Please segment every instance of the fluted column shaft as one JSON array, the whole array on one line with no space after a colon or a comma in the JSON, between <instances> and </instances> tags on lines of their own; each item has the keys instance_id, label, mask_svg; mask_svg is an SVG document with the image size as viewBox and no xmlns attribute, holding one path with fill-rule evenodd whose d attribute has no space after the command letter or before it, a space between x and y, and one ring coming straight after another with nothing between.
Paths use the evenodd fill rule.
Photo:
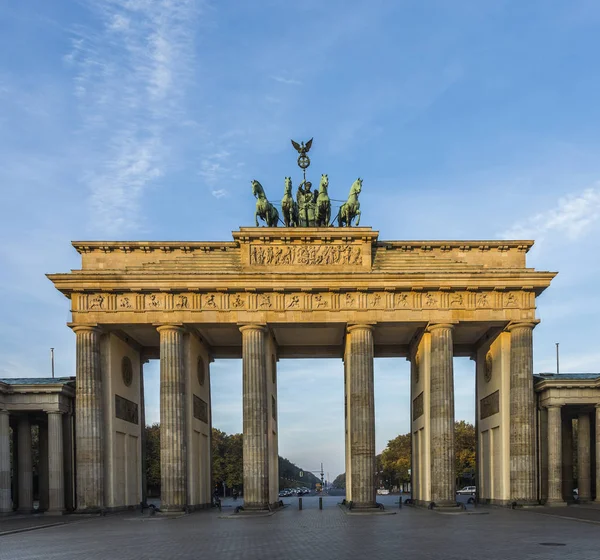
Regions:
<instances>
[{"instance_id":1,"label":"fluted column shaft","mask_svg":"<svg viewBox=\"0 0 600 560\"><path fill-rule=\"evenodd\" d=\"M376 474L375 455L375 426L373 361L374 357L373 332L373 325L361 325L348 326L348 344L350 345L349 376L350 387L349 396L351 430L350 455L352 478L352 498L353 506L359 508L376 507L376 497L375 478Z\"/></svg>"},{"instance_id":2,"label":"fluted column shaft","mask_svg":"<svg viewBox=\"0 0 600 560\"><path fill-rule=\"evenodd\" d=\"M12 512L11 489L11 472L10 455L9 414L7 410L0 410L0 514Z\"/></svg>"},{"instance_id":3,"label":"fluted column shaft","mask_svg":"<svg viewBox=\"0 0 600 560\"><path fill-rule=\"evenodd\" d=\"M103 392L100 353L100 341L101 333L99 329L87 326L77 326L73 328L76 335L76 479L77 510L82 512L102 510L104 506L104 421Z\"/></svg>"},{"instance_id":4,"label":"fluted column shaft","mask_svg":"<svg viewBox=\"0 0 600 560\"><path fill-rule=\"evenodd\" d=\"M23 416L19 419L17 428L18 448L18 456L17 467L19 471L18 482L18 497L19 511L25 513L33 512L33 479L32 468L33 464L32 457L32 446L31 425L28 416Z\"/></svg>"},{"instance_id":5,"label":"fluted column shaft","mask_svg":"<svg viewBox=\"0 0 600 560\"><path fill-rule=\"evenodd\" d=\"M578 469L578 498L580 502L585 502L591 500L591 473L590 424L590 413L581 413L578 417L578 436L577 447Z\"/></svg>"},{"instance_id":6,"label":"fluted column shaft","mask_svg":"<svg viewBox=\"0 0 600 560\"><path fill-rule=\"evenodd\" d=\"M532 341L533 323L517 323L508 327L511 337L510 366L510 487L511 500L523 504L537 503L535 439L535 410L533 380L533 356Z\"/></svg>"},{"instance_id":7,"label":"fluted column shaft","mask_svg":"<svg viewBox=\"0 0 600 560\"><path fill-rule=\"evenodd\" d=\"M595 475L596 481L596 495L595 502L600 502L600 404L597 404L595 408L595 447L596 469Z\"/></svg>"},{"instance_id":8,"label":"fluted column shaft","mask_svg":"<svg viewBox=\"0 0 600 560\"><path fill-rule=\"evenodd\" d=\"M157 328L160 335L160 418L161 422L160 433L161 493L161 509L168 511L180 511L185 508L187 499L187 463L185 405L185 377L183 353L183 328L172 325L164 325Z\"/></svg>"},{"instance_id":9,"label":"fluted column shaft","mask_svg":"<svg viewBox=\"0 0 600 560\"><path fill-rule=\"evenodd\" d=\"M549 505L556 504L563 504L562 486L563 484L562 461L563 457L562 440L562 429L561 406L550 406L547 408L548 414L548 432L547 436L548 454L548 497L547 502Z\"/></svg>"},{"instance_id":10,"label":"fluted column shaft","mask_svg":"<svg viewBox=\"0 0 600 560\"><path fill-rule=\"evenodd\" d=\"M145 403L144 380L144 364L148 361L140 359L140 366L139 370L140 376L140 409L141 437L141 484L142 488L141 493L141 501L145 506L147 503L147 458L146 453L147 447L145 423Z\"/></svg>"},{"instance_id":11,"label":"fluted column shaft","mask_svg":"<svg viewBox=\"0 0 600 560\"><path fill-rule=\"evenodd\" d=\"M563 500L573 500L573 426L572 419L568 414L567 410L562 423L562 452Z\"/></svg>"},{"instance_id":12,"label":"fluted column shaft","mask_svg":"<svg viewBox=\"0 0 600 560\"><path fill-rule=\"evenodd\" d=\"M48 460L48 428L47 424L41 423L38 426L39 458L38 481L38 496L39 502L38 511L48 511L49 495L49 475L48 471L49 467Z\"/></svg>"},{"instance_id":13,"label":"fluted column shaft","mask_svg":"<svg viewBox=\"0 0 600 560\"><path fill-rule=\"evenodd\" d=\"M267 398L266 346L265 342L266 328L260 325L246 325L239 328L242 334L243 374L243 467L244 489L244 508L249 509L268 509L269 499L268 438L267 432L269 408Z\"/></svg>"},{"instance_id":14,"label":"fluted column shaft","mask_svg":"<svg viewBox=\"0 0 600 560\"><path fill-rule=\"evenodd\" d=\"M63 416L60 411L50 411L48 415L48 479L49 513L61 513L65 510L64 473Z\"/></svg>"},{"instance_id":15,"label":"fluted column shaft","mask_svg":"<svg viewBox=\"0 0 600 560\"><path fill-rule=\"evenodd\" d=\"M428 330L431 334L430 400L431 461L431 500L438 506L448 506L456 504L455 482L455 463L454 420L455 414L453 372L453 324L437 324L429 326Z\"/></svg>"}]
</instances>

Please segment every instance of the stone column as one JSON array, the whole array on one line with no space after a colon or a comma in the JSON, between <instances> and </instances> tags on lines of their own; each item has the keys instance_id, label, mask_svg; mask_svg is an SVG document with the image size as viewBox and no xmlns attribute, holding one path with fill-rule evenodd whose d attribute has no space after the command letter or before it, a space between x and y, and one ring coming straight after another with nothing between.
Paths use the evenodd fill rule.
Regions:
<instances>
[{"instance_id":1,"label":"stone column","mask_svg":"<svg viewBox=\"0 0 600 560\"><path fill-rule=\"evenodd\" d=\"M181 511L185 509L187 498L187 450L185 434L186 427L185 418L185 376L183 354L183 335L184 331L180 326L170 325L162 325L157 328L160 335L160 419L161 423L160 432L161 494L161 509L165 511Z\"/></svg>"},{"instance_id":2,"label":"stone column","mask_svg":"<svg viewBox=\"0 0 600 560\"><path fill-rule=\"evenodd\" d=\"M453 348L453 332L454 326L450 324L435 324L429 326L428 330L431 334L430 398L431 464L431 500L438 506L456 506L455 469L454 420Z\"/></svg>"},{"instance_id":3,"label":"stone column","mask_svg":"<svg viewBox=\"0 0 600 560\"><path fill-rule=\"evenodd\" d=\"M101 370L100 349L101 330L90 326L76 326L72 328L76 335L76 454L76 487L77 509L81 513L101 511L104 507L104 429L103 390Z\"/></svg>"},{"instance_id":4,"label":"stone column","mask_svg":"<svg viewBox=\"0 0 600 560\"><path fill-rule=\"evenodd\" d=\"M39 423L38 428L39 456L38 483L38 512L44 512L48 510L49 498L49 479L48 448L48 426L44 423Z\"/></svg>"},{"instance_id":5,"label":"stone column","mask_svg":"<svg viewBox=\"0 0 600 560\"><path fill-rule=\"evenodd\" d=\"M73 424L73 413L63 414L63 439L64 461L64 467L65 509L72 512L76 506L75 501L74 467Z\"/></svg>"},{"instance_id":6,"label":"stone column","mask_svg":"<svg viewBox=\"0 0 600 560\"><path fill-rule=\"evenodd\" d=\"M535 399L533 385L533 367L532 334L535 323L516 323L508 326L511 337L510 364L510 500L522 504L537 504L536 462L535 443Z\"/></svg>"},{"instance_id":7,"label":"stone column","mask_svg":"<svg viewBox=\"0 0 600 560\"><path fill-rule=\"evenodd\" d=\"M261 325L246 325L239 328L242 334L243 374L243 469L244 491L244 508L254 510L268 509L269 503L268 436L267 438L268 416L266 352L265 336L266 328Z\"/></svg>"},{"instance_id":8,"label":"stone column","mask_svg":"<svg viewBox=\"0 0 600 560\"><path fill-rule=\"evenodd\" d=\"M562 429L561 406L548 406L548 433L547 437L548 453L548 497L546 505L564 505L562 489L563 482L562 465L563 454L562 443Z\"/></svg>"},{"instance_id":9,"label":"stone column","mask_svg":"<svg viewBox=\"0 0 600 560\"><path fill-rule=\"evenodd\" d=\"M9 412L6 410L0 410L0 515L12 512L11 487L11 475L9 421Z\"/></svg>"},{"instance_id":10,"label":"stone column","mask_svg":"<svg viewBox=\"0 0 600 560\"><path fill-rule=\"evenodd\" d=\"M349 364L349 380L350 384L349 398L351 430L350 455L352 478L352 502L354 508L369 508L376 507L376 495L375 478L376 474L375 453L375 427L373 362L374 356L373 325L359 324L348 327L350 357Z\"/></svg>"},{"instance_id":11,"label":"stone column","mask_svg":"<svg viewBox=\"0 0 600 560\"><path fill-rule=\"evenodd\" d=\"M578 417L578 438L577 447L578 469L578 495L580 504L591 500L591 457L590 440L591 436L590 431L590 413L580 413Z\"/></svg>"},{"instance_id":12,"label":"stone column","mask_svg":"<svg viewBox=\"0 0 600 560\"><path fill-rule=\"evenodd\" d=\"M31 425L28 416L25 415L19 418L17 428L18 436L18 456L17 467L19 471L18 486L18 502L19 506L18 511L21 513L31 513L33 510L33 485L32 462L32 446Z\"/></svg>"},{"instance_id":13,"label":"stone column","mask_svg":"<svg viewBox=\"0 0 600 560\"><path fill-rule=\"evenodd\" d=\"M145 411L144 375L144 364L149 360L145 360L140 357L140 366L139 370L140 380L140 412L141 434L141 501L144 506L147 506L147 475L146 471L147 467L147 462L146 451L147 447L146 434Z\"/></svg>"},{"instance_id":14,"label":"stone column","mask_svg":"<svg viewBox=\"0 0 600 560\"><path fill-rule=\"evenodd\" d=\"M49 411L48 416L48 471L49 475L48 484L49 504L48 513L53 514L62 514L65 508L64 473L63 421L62 414L60 411Z\"/></svg>"},{"instance_id":15,"label":"stone column","mask_svg":"<svg viewBox=\"0 0 600 560\"><path fill-rule=\"evenodd\" d=\"M600 503L600 404L596 404L595 411L595 446L596 468L595 479L596 477L596 495L595 502Z\"/></svg>"},{"instance_id":16,"label":"stone column","mask_svg":"<svg viewBox=\"0 0 600 560\"><path fill-rule=\"evenodd\" d=\"M566 408L563 415L562 428L562 452L563 500L569 501L573 501L573 425L572 418Z\"/></svg>"}]
</instances>

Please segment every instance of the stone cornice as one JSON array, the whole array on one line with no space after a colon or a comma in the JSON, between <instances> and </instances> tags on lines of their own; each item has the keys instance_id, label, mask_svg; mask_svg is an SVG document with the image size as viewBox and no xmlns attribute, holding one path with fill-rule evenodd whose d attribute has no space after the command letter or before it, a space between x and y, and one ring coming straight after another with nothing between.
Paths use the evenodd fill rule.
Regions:
<instances>
[{"instance_id":1,"label":"stone cornice","mask_svg":"<svg viewBox=\"0 0 600 560\"><path fill-rule=\"evenodd\" d=\"M235 242L177 241L72 241L72 246L81 254L96 252L105 253L116 251L114 252L130 253L136 251L147 253L156 251L157 252L169 253L176 250L186 253L194 251L206 251L235 249L240 245Z\"/></svg>"},{"instance_id":2,"label":"stone cornice","mask_svg":"<svg viewBox=\"0 0 600 560\"><path fill-rule=\"evenodd\" d=\"M273 291L273 278L282 275L265 272L229 273L184 272L150 273L115 271L75 271L71 273L48 274L47 276L61 292L132 291L163 291L168 292L217 290L222 291L243 291L250 283L256 290ZM527 270L511 271L504 270L494 271L489 269L474 276L472 272L451 271L430 273L413 271L409 272L357 272L349 274L336 274L336 289L353 290L359 281L369 281L369 290L438 290L453 291L459 289L474 291L487 290L504 291L518 289L540 293L548 286L557 273L551 272ZM283 290L306 289L307 277L311 276L310 285L313 290L327 290L330 285L331 274L313 274L286 272L285 285L277 288ZM220 285L228 288L214 288Z\"/></svg>"},{"instance_id":3,"label":"stone cornice","mask_svg":"<svg viewBox=\"0 0 600 560\"><path fill-rule=\"evenodd\" d=\"M534 382L535 392L540 393L547 390L554 389L568 388L581 389L587 388L592 389L596 389L600 388L600 375L599 378L578 380L574 379L545 379Z\"/></svg>"},{"instance_id":4,"label":"stone cornice","mask_svg":"<svg viewBox=\"0 0 600 560\"><path fill-rule=\"evenodd\" d=\"M357 240L371 240L377 247L402 251L459 250L465 252L473 250L480 251L496 250L503 252L513 250L528 252L534 244L533 240L402 240L378 241L378 233L370 228L307 228L296 230L277 228L242 228L237 232L233 232L234 242L190 241L72 241L72 245L80 254L96 252L104 253L115 252L130 253L136 251L145 252L159 252L169 253L177 250L183 252L225 250L238 248L240 244L255 241L267 242L276 241L290 242L297 241L308 242L342 240L346 241Z\"/></svg>"}]
</instances>

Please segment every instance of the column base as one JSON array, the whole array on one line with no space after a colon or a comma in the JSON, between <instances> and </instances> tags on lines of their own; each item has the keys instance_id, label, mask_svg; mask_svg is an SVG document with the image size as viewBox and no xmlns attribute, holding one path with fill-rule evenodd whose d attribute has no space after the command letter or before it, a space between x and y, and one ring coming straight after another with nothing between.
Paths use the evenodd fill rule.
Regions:
<instances>
[{"instance_id":1,"label":"column base","mask_svg":"<svg viewBox=\"0 0 600 560\"><path fill-rule=\"evenodd\" d=\"M566 502L562 500L547 500L544 505L548 507L561 507L568 506Z\"/></svg>"},{"instance_id":2,"label":"column base","mask_svg":"<svg viewBox=\"0 0 600 560\"><path fill-rule=\"evenodd\" d=\"M100 514L105 512L106 511L104 508L91 506L92 507L82 508L78 508L73 512L76 514Z\"/></svg>"},{"instance_id":3,"label":"column base","mask_svg":"<svg viewBox=\"0 0 600 560\"><path fill-rule=\"evenodd\" d=\"M161 513L185 513L186 511L186 506L173 505L169 506L163 506L161 505L159 509Z\"/></svg>"},{"instance_id":4,"label":"column base","mask_svg":"<svg viewBox=\"0 0 600 560\"><path fill-rule=\"evenodd\" d=\"M61 509L53 510L50 509L44 512L45 517L46 516L61 516L66 514L66 510L59 510Z\"/></svg>"},{"instance_id":5,"label":"column base","mask_svg":"<svg viewBox=\"0 0 600 560\"><path fill-rule=\"evenodd\" d=\"M16 511L17 514L34 514L39 512L32 507L30 508L18 508Z\"/></svg>"}]
</instances>

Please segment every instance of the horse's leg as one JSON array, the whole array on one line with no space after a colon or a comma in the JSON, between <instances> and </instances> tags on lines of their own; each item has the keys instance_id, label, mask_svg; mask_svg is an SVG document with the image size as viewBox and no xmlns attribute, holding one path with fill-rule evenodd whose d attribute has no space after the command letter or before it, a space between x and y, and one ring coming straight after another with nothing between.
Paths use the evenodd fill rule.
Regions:
<instances>
[{"instance_id":1,"label":"horse's leg","mask_svg":"<svg viewBox=\"0 0 600 560\"><path fill-rule=\"evenodd\" d=\"M360 222L360 218L361 214L360 210L357 210L355 216L357 217L356 226L357 227L359 226Z\"/></svg>"},{"instance_id":2,"label":"horse's leg","mask_svg":"<svg viewBox=\"0 0 600 560\"><path fill-rule=\"evenodd\" d=\"M255 213L255 226L258 227L259 227L258 217L259 215L258 209Z\"/></svg>"}]
</instances>

